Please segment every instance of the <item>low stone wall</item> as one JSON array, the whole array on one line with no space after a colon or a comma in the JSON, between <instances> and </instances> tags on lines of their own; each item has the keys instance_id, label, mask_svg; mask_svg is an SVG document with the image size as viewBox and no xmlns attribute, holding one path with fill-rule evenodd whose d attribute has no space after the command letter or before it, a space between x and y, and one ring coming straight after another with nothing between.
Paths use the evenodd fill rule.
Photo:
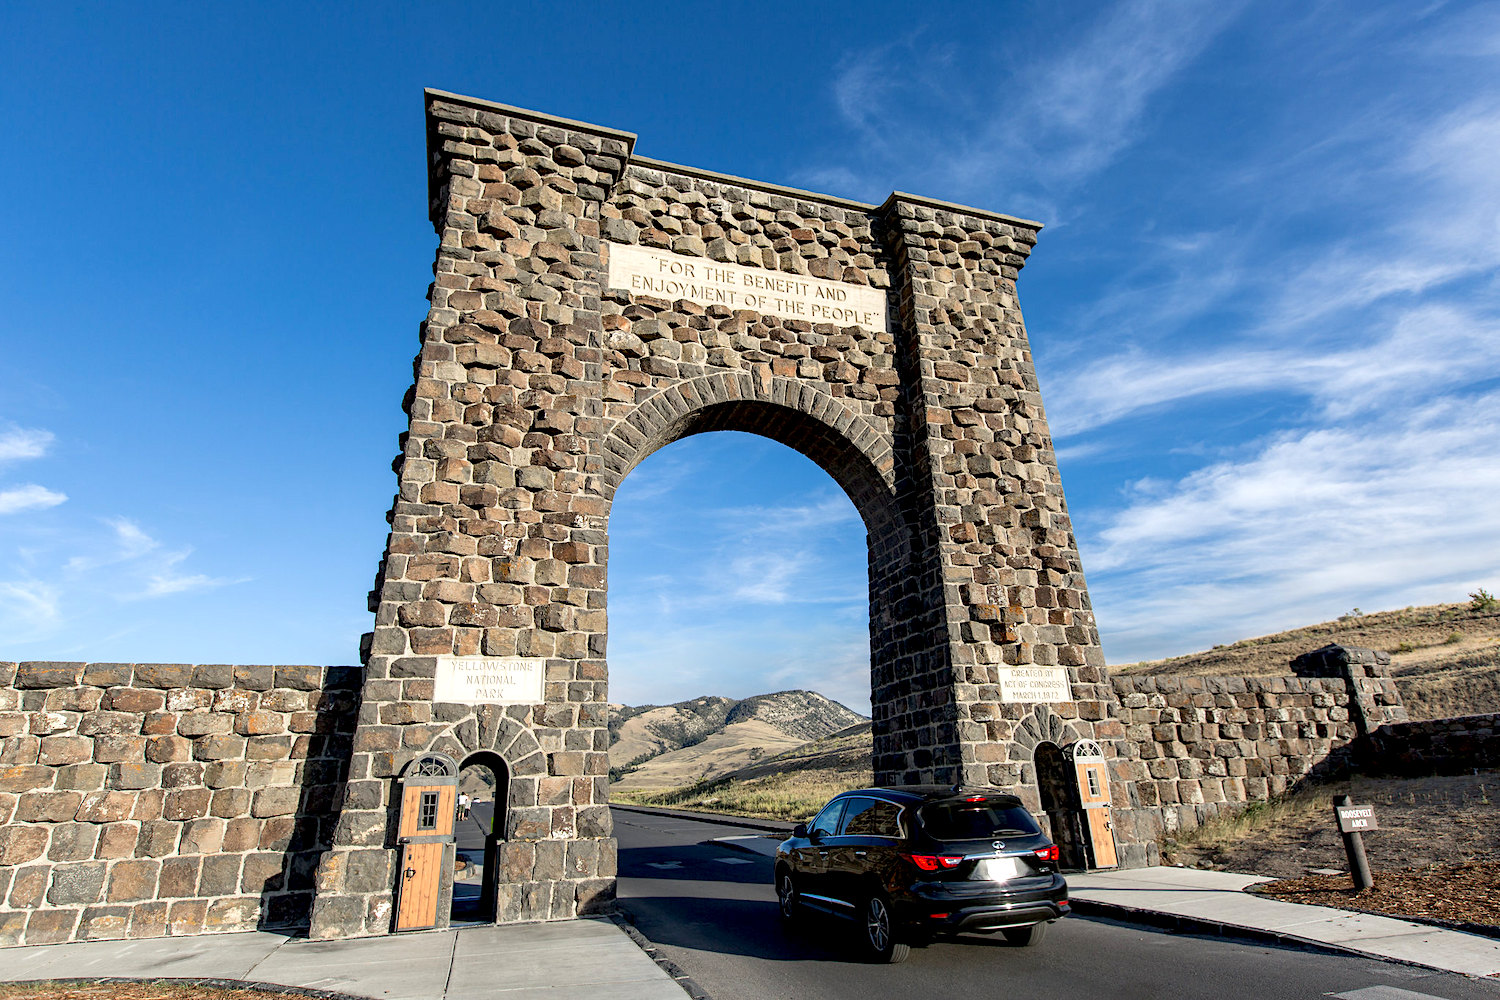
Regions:
<instances>
[{"instance_id":1,"label":"low stone wall","mask_svg":"<svg viewBox=\"0 0 1500 1000\"><path fill-rule=\"evenodd\" d=\"M30 662L0 664L0 917L0 945L41 944L72 940L155 937L306 924L317 858L330 842L351 749L362 671L355 667Z\"/></svg>"},{"instance_id":2,"label":"low stone wall","mask_svg":"<svg viewBox=\"0 0 1500 1000\"><path fill-rule=\"evenodd\" d=\"M1388 724L1372 733L1371 767L1380 771L1399 774L1465 773L1474 769L1500 767L1500 714L1487 714L1434 720Z\"/></svg>"},{"instance_id":3,"label":"low stone wall","mask_svg":"<svg viewBox=\"0 0 1500 1000\"><path fill-rule=\"evenodd\" d=\"M1351 712L1351 688L1344 678L1125 676L1111 677L1120 701L1118 717L1125 729L1116 772L1128 781L1136 824L1160 820L1160 830L1136 830L1139 836L1160 835L1199 825L1221 813L1280 794L1311 773L1340 767L1359 732Z\"/></svg>"}]
</instances>

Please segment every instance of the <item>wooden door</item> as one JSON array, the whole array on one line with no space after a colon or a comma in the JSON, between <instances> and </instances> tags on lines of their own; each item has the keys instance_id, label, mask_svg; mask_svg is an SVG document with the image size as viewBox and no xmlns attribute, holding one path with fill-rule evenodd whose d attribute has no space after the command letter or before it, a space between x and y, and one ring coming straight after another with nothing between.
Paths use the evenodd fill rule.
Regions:
<instances>
[{"instance_id":1,"label":"wooden door","mask_svg":"<svg viewBox=\"0 0 1500 1000\"><path fill-rule=\"evenodd\" d=\"M438 924L438 903L442 897L444 869L447 846L454 838L456 783L435 783L427 776L414 776L403 786L398 835L401 851L400 868L398 872L395 931L430 929Z\"/></svg>"},{"instance_id":2,"label":"wooden door","mask_svg":"<svg viewBox=\"0 0 1500 1000\"><path fill-rule=\"evenodd\" d=\"M1105 760L1101 758L1076 756L1075 763L1079 795L1085 819L1084 825L1092 868L1113 868L1118 864L1111 819L1110 794Z\"/></svg>"},{"instance_id":3,"label":"wooden door","mask_svg":"<svg viewBox=\"0 0 1500 1000\"><path fill-rule=\"evenodd\" d=\"M396 926L397 931L429 929L436 925L438 903L441 893L441 869L445 846L440 842L402 844L401 869L398 879L398 896Z\"/></svg>"}]
</instances>

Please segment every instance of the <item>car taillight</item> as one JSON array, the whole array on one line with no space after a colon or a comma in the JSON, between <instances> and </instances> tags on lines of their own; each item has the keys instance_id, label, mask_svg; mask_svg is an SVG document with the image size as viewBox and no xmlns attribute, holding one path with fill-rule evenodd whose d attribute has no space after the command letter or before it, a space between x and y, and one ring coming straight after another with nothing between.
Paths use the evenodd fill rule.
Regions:
<instances>
[{"instance_id":1,"label":"car taillight","mask_svg":"<svg viewBox=\"0 0 1500 1000\"><path fill-rule=\"evenodd\" d=\"M941 856L912 854L904 856L909 860L920 870L930 872L955 867L962 863L964 859L962 856Z\"/></svg>"},{"instance_id":2,"label":"car taillight","mask_svg":"<svg viewBox=\"0 0 1500 1000\"><path fill-rule=\"evenodd\" d=\"M1056 862L1060 859L1060 849L1056 844L1037 850L1033 853L1037 858L1043 861Z\"/></svg>"}]
</instances>

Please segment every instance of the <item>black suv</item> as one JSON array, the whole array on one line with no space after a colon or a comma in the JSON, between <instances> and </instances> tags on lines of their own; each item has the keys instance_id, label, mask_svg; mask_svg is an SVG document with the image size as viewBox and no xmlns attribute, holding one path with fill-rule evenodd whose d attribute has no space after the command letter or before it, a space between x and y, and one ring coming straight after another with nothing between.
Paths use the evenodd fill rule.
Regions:
<instances>
[{"instance_id":1,"label":"black suv","mask_svg":"<svg viewBox=\"0 0 1500 1000\"><path fill-rule=\"evenodd\" d=\"M1068 914L1067 885L1058 868L1059 852L1016 797L993 789L944 786L901 786L848 791L833 798L810 824L799 824L776 851L775 882L783 921L794 922L806 907L853 920L862 928L861 944L876 961L899 962L908 956L910 943L941 933L1002 931L1011 942L1029 946L1041 942L1048 923Z\"/></svg>"}]
</instances>

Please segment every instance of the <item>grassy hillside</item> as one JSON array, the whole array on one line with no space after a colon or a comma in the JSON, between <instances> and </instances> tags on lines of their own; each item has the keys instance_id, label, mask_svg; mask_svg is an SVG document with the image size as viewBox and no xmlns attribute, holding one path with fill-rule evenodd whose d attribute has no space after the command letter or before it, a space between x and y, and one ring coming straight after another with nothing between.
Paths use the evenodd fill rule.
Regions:
<instances>
[{"instance_id":1,"label":"grassy hillside","mask_svg":"<svg viewBox=\"0 0 1500 1000\"><path fill-rule=\"evenodd\" d=\"M665 706L611 706L611 780L622 790L673 788L707 780L864 721L863 717L844 706L812 691L794 690L736 700L709 696Z\"/></svg>"},{"instance_id":2,"label":"grassy hillside","mask_svg":"<svg viewBox=\"0 0 1500 1000\"><path fill-rule=\"evenodd\" d=\"M810 818L827 799L842 791L871 785L871 724L865 721L818 740L812 741L709 780L665 790L632 790L614 786L610 795L617 801L772 819L798 821Z\"/></svg>"}]
</instances>

